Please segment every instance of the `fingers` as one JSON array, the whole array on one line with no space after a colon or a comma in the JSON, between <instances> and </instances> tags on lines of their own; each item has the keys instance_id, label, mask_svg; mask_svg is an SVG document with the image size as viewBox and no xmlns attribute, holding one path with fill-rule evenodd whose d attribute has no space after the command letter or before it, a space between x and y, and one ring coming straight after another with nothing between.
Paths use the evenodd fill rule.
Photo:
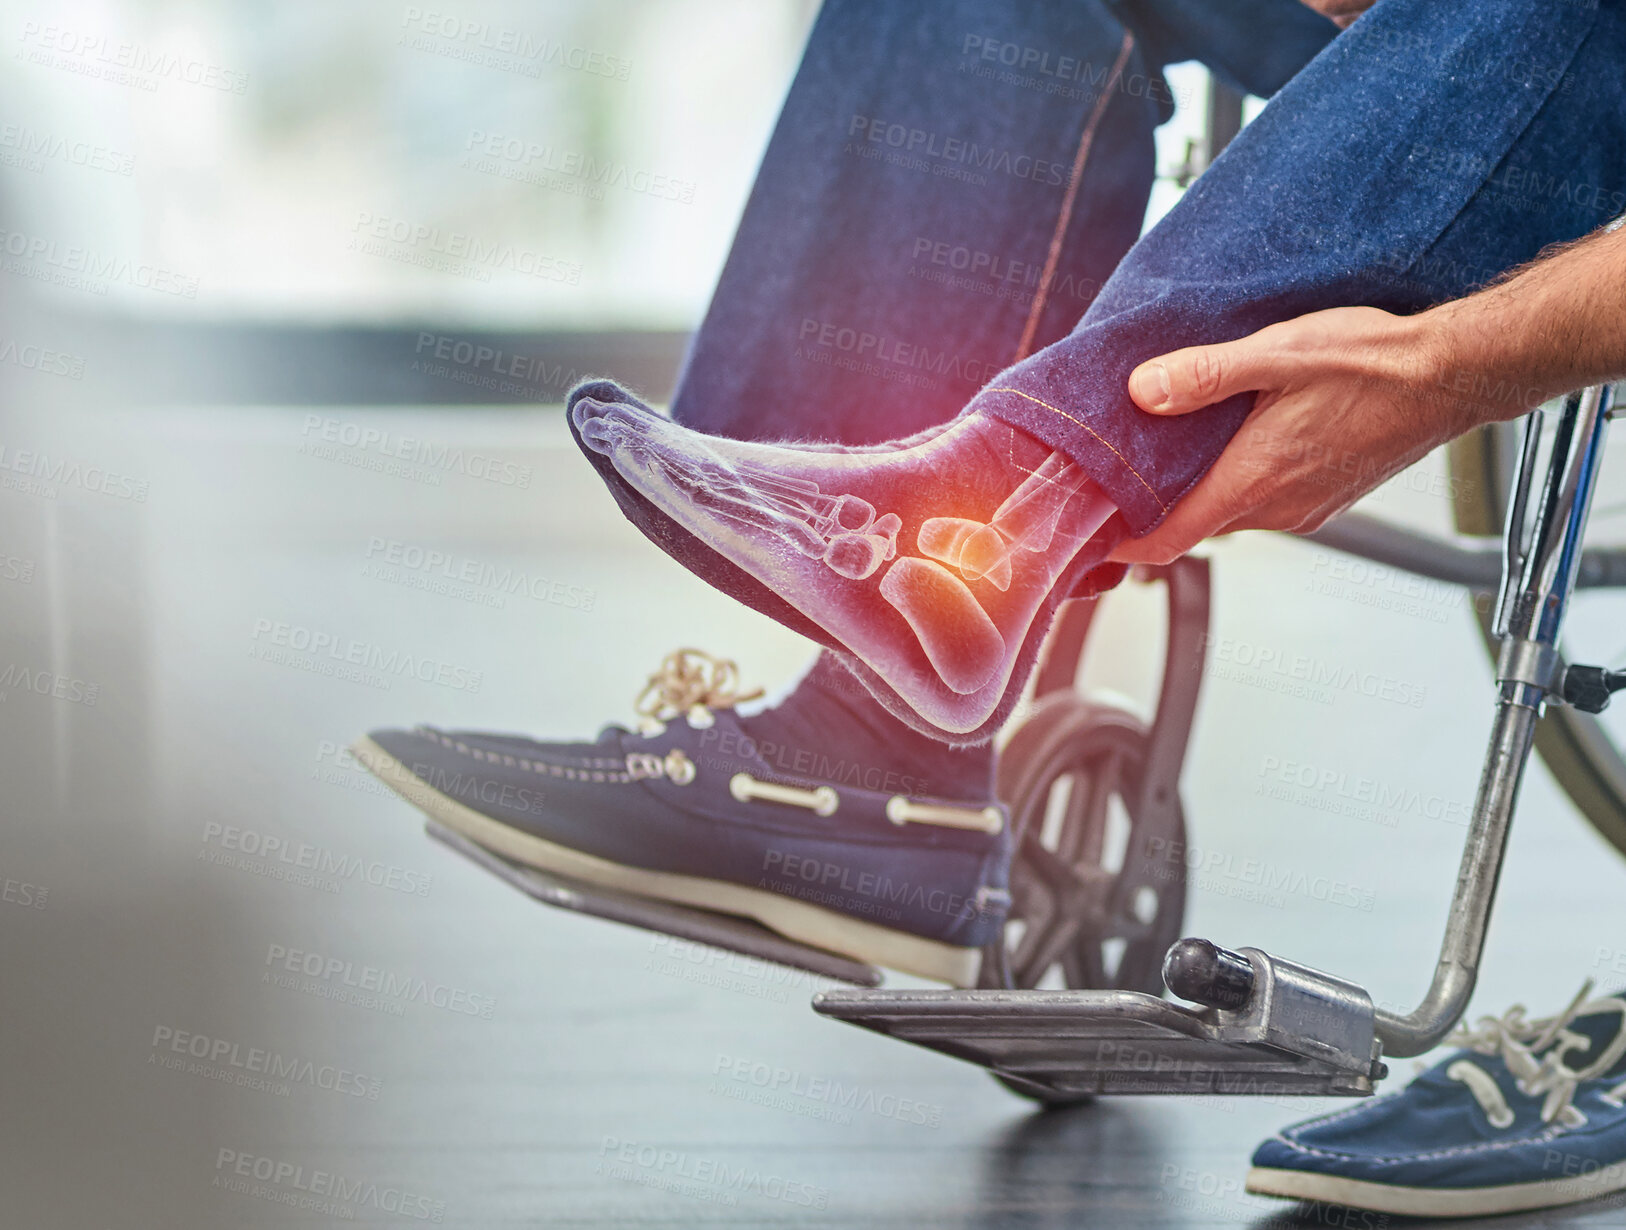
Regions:
<instances>
[{"instance_id":1,"label":"fingers","mask_svg":"<svg viewBox=\"0 0 1626 1230\"><path fill-rule=\"evenodd\" d=\"M1157 414L1184 414L1218 402L1238 393L1262 389L1279 382L1282 356L1256 334L1236 341L1177 350L1139 365L1130 375L1128 385L1129 394L1140 409Z\"/></svg>"},{"instance_id":2,"label":"fingers","mask_svg":"<svg viewBox=\"0 0 1626 1230\"><path fill-rule=\"evenodd\" d=\"M1111 562L1165 564L1182 556L1205 539L1219 533L1236 518L1239 490L1236 477L1223 458L1167 515L1162 523L1147 536L1122 542L1107 558Z\"/></svg>"},{"instance_id":3,"label":"fingers","mask_svg":"<svg viewBox=\"0 0 1626 1230\"><path fill-rule=\"evenodd\" d=\"M1177 559L1208 538L1249 529L1293 531L1316 526L1341 507L1342 500L1327 501L1325 491L1301 489L1275 472L1263 472L1244 445L1233 442L1211 469L1150 534L1122 542L1108 557L1109 562L1165 564Z\"/></svg>"}]
</instances>

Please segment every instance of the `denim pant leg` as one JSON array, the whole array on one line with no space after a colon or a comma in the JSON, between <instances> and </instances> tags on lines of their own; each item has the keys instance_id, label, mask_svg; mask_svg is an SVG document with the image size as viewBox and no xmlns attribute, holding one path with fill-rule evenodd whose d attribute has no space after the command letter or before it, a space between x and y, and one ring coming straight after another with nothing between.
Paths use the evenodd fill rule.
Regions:
<instances>
[{"instance_id":1,"label":"denim pant leg","mask_svg":"<svg viewBox=\"0 0 1626 1230\"><path fill-rule=\"evenodd\" d=\"M1251 408L1251 394L1185 417L1162 419L1136 410L1124 391L1128 374L1139 362L1181 346L1229 340L1303 313L1339 305L1371 305L1405 313L1464 293L1556 242L1585 235L1626 207L1626 0L1481 0L1473 5L1439 5L1420 0L1381 0L1291 81L1159 225L1135 246L1071 335L996 377L970 406L1014 424L1078 459L1113 497L1133 534L1149 530L1212 463Z\"/></svg>"},{"instance_id":2,"label":"denim pant leg","mask_svg":"<svg viewBox=\"0 0 1626 1230\"><path fill-rule=\"evenodd\" d=\"M1070 331L1140 231L1154 170L1152 129L1170 113L1167 88L1105 0L827 0L815 23L705 318L691 345L670 411L675 419L709 433L748 439L813 438L860 445L905 436L954 417L995 372ZM1072 183L1082 147L1088 147L1089 174Z\"/></svg>"},{"instance_id":3,"label":"denim pant leg","mask_svg":"<svg viewBox=\"0 0 1626 1230\"><path fill-rule=\"evenodd\" d=\"M1172 113L1173 100L1159 70L1174 59L1203 58L1244 89L1272 93L1327 42L1335 28L1295 0L874 0L827 0L815 22L707 314L690 347L671 410L674 419L713 434L746 439L815 438L859 445L897 438L954 417L993 373L1069 333L1140 232L1154 169L1152 130Z\"/></svg>"}]
</instances>

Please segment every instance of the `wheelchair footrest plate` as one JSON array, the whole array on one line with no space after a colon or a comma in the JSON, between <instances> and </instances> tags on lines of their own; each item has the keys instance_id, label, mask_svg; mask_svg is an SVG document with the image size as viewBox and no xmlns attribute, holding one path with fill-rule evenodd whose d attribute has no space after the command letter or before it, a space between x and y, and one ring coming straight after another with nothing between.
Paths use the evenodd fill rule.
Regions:
<instances>
[{"instance_id":1,"label":"wheelchair footrest plate","mask_svg":"<svg viewBox=\"0 0 1626 1230\"><path fill-rule=\"evenodd\" d=\"M878 987L883 977L876 967L791 940L751 920L643 897L571 879L511 861L437 822L428 821L426 833L532 898L550 905L676 937L686 941L734 952L765 962L799 969L830 979L866 987Z\"/></svg>"},{"instance_id":2,"label":"wheelchair footrest plate","mask_svg":"<svg viewBox=\"0 0 1626 1230\"><path fill-rule=\"evenodd\" d=\"M1208 1014L1148 994L1123 991L902 990L830 991L819 993L812 1004L818 1012L980 1065L1043 1098L1093 1095L1172 1094L1307 1096L1363 1096L1374 1092L1370 1077L1262 1044L1224 1040Z\"/></svg>"}]
</instances>

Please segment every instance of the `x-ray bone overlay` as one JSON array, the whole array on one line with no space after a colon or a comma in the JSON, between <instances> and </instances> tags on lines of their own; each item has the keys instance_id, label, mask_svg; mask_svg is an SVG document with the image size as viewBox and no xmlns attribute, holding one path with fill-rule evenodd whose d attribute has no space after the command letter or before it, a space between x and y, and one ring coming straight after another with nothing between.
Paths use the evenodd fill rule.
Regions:
<instances>
[{"instance_id":1,"label":"x-ray bone overlay","mask_svg":"<svg viewBox=\"0 0 1626 1230\"><path fill-rule=\"evenodd\" d=\"M718 552L757 576L890 681L897 677L917 710L947 730L964 729L974 715L991 713L1040 602L1064 565L1112 512L1111 506L1067 456L1035 445L1022 465L993 433L1009 428L961 421L933 438L890 452L815 451L710 437L634 408L595 404L578 406L577 422L587 446L610 457L619 474ZM911 636L937 681L907 663L905 636ZM1003 470L1014 484L1001 499L996 475ZM974 505L983 498L998 504L980 520ZM902 618L908 632L881 615L887 606Z\"/></svg>"},{"instance_id":2,"label":"x-ray bone overlay","mask_svg":"<svg viewBox=\"0 0 1626 1230\"><path fill-rule=\"evenodd\" d=\"M922 554L957 568L966 581L986 580L1001 591L1008 590L1012 579L1011 556L1018 550L1043 553L1051 546L1057 522L1068 499L1082 488L1086 481L1083 471L1060 453L1054 453L1007 498L988 523L957 517L932 517L923 522L916 541Z\"/></svg>"}]
</instances>

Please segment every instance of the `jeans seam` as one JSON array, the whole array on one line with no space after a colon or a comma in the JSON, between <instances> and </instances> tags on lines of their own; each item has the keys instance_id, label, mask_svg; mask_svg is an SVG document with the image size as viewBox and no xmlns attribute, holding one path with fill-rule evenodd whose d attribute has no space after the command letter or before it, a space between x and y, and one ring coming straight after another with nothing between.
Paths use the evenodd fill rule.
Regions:
<instances>
[{"instance_id":1,"label":"jeans seam","mask_svg":"<svg viewBox=\"0 0 1626 1230\"><path fill-rule=\"evenodd\" d=\"M1118 56L1101 94L1094 106L1081 134L1069 182L1060 207L1048 250L1044 269L1013 361L1019 361L1027 356L1036 334L1039 320L1048 303L1048 289L1058 263L1067 228L1072 219L1085 165L1089 157L1097 129L1112 98L1112 93L1135 46L1135 35L1126 28Z\"/></svg>"},{"instance_id":2,"label":"jeans seam","mask_svg":"<svg viewBox=\"0 0 1626 1230\"><path fill-rule=\"evenodd\" d=\"M1026 399L1054 413L1081 428L1111 452L1129 473L1138 480L1157 504L1162 514L1169 510L1152 486L1112 443L1084 422L1043 400L1021 390L1006 386L995 386L982 391L986 393L1010 393Z\"/></svg>"}]
</instances>

